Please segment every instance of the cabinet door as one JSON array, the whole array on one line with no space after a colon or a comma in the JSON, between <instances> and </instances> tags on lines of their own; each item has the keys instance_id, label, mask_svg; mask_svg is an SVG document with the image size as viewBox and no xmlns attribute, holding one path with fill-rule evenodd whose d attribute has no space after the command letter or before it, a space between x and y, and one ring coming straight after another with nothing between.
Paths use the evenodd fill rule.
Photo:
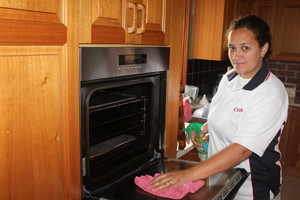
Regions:
<instances>
[{"instance_id":1,"label":"cabinet door","mask_svg":"<svg viewBox=\"0 0 300 200\"><path fill-rule=\"evenodd\" d=\"M0 199L25 199L36 200L43 199L48 200L81 199L80 172L79 119L78 76L78 47L75 43L78 39L78 22L71 19L78 17L78 4L76 0L58 0L52 1L26 0L20 1L16 0L6 1L1 0L0 5L0 64L1 68L0 79L0 111L1 115L0 126L0 163L1 173L0 184L1 190Z\"/></svg>"},{"instance_id":2,"label":"cabinet door","mask_svg":"<svg viewBox=\"0 0 300 200\"><path fill-rule=\"evenodd\" d=\"M284 128L283 134L282 134L280 143L279 147L281 151L282 155L282 159L281 160L283 165L289 167L295 167L297 163L299 158L299 154L300 136L299 134L300 130L299 119L300 121L300 108L291 106L289 107L287 123Z\"/></svg>"},{"instance_id":3,"label":"cabinet door","mask_svg":"<svg viewBox=\"0 0 300 200\"><path fill-rule=\"evenodd\" d=\"M166 8L167 0L89 0L80 0L80 43L116 44L152 44L163 45L168 41L165 36L166 34L166 29L167 15Z\"/></svg>"},{"instance_id":4,"label":"cabinet door","mask_svg":"<svg viewBox=\"0 0 300 200\"><path fill-rule=\"evenodd\" d=\"M134 44L141 44L142 42L142 37L145 32L146 13L147 11L146 7L142 0L138 1L136 0L126 0L125 8L126 10L126 14L125 35L125 43Z\"/></svg>"},{"instance_id":5,"label":"cabinet door","mask_svg":"<svg viewBox=\"0 0 300 200\"><path fill-rule=\"evenodd\" d=\"M233 19L238 16L243 15L245 11L248 6L248 1L236 0L194 0L194 9L192 18L192 41L190 42L191 46L191 58L194 59L217 60L228 60L227 51L227 47L223 45L226 44L226 39L225 34L231 23Z\"/></svg>"},{"instance_id":6,"label":"cabinet door","mask_svg":"<svg viewBox=\"0 0 300 200\"><path fill-rule=\"evenodd\" d=\"M167 0L127 0L126 30L126 43L140 44L163 45L167 43L166 34L167 10ZM136 9L136 12L133 10Z\"/></svg>"},{"instance_id":7,"label":"cabinet door","mask_svg":"<svg viewBox=\"0 0 300 200\"><path fill-rule=\"evenodd\" d=\"M254 1L250 1L251 3L251 14L254 14L260 17L269 24L271 35L272 36L273 36L275 32L274 28L275 24L276 6L276 1L270 0L263 0L265 1L260 0L256 0ZM277 41L273 40L273 45L276 45ZM273 58L274 54L270 56Z\"/></svg>"},{"instance_id":8,"label":"cabinet door","mask_svg":"<svg viewBox=\"0 0 300 200\"><path fill-rule=\"evenodd\" d=\"M144 20L145 26L145 31L142 36L142 44L152 44L163 45L167 42L165 42L165 37L167 17L167 0L144 0L143 3L145 5L146 11L145 22Z\"/></svg>"},{"instance_id":9,"label":"cabinet door","mask_svg":"<svg viewBox=\"0 0 300 200\"><path fill-rule=\"evenodd\" d=\"M125 43L125 27L126 5L126 0L80 0L80 17L79 15L80 23L79 31L80 35L80 43Z\"/></svg>"},{"instance_id":10,"label":"cabinet door","mask_svg":"<svg viewBox=\"0 0 300 200\"><path fill-rule=\"evenodd\" d=\"M58 11L62 9L56 4L64 0L56 0L56 3L51 4L42 3L37 0L25 0L20 2L16 0L14 1L5 1L1 0L0 3L0 44L24 44L28 45L35 44L39 44L43 45L48 44L54 44L61 45L65 43L67 39L67 34L66 27L61 21L63 18L63 13Z\"/></svg>"},{"instance_id":11,"label":"cabinet door","mask_svg":"<svg viewBox=\"0 0 300 200\"><path fill-rule=\"evenodd\" d=\"M62 112L60 103L62 100L60 89L62 81L60 72L62 56L62 48L58 47L26 47L0 46L0 63L1 67L0 84L1 97L0 102L0 112L6 114L2 116L0 127L1 132L0 139L1 152L0 152L2 175L0 186L5 189L0 195L0 199L38 199L43 196L47 199L63 199L64 191L62 190L64 173L63 147Z\"/></svg>"},{"instance_id":12,"label":"cabinet door","mask_svg":"<svg viewBox=\"0 0 300 200\"><path fill-rule=\"evenodd\" d=\"M282 60L287 60L300 61L300 39L299 35L300 29L300 2L297 0L280 0L282 1L277 1L276 20L275 28L276 32L274 35L274 49L273 53L275 59Z\"/></svg>"},{"instance_id":13,"label":"cabinet door","mask_svg":"<svg viewBox=\"0 0 300 200\"><path fill-rule=\"evenodd\" d=\"M253 0L255 1L250 1L251 3L251 14L254 14L261 17L261 18L269 24L272 35L274 32L275 17L276 11L276 1L264 0L266 1L258 0Z\"/></svg>"},{"instance_id":14,"label":"cabinet door","mask_svg":"<svg viewBox=\"0 0 300 200\"><path fill-rule=\"evenodd\" d=\"M223 30L224 20L225 4L225 0L194 0L194 9L192 39L192 43L191 51L192 49L191 58L198 59L217 60L221 59L222 52Z\"/></svg>"}]
</instances>

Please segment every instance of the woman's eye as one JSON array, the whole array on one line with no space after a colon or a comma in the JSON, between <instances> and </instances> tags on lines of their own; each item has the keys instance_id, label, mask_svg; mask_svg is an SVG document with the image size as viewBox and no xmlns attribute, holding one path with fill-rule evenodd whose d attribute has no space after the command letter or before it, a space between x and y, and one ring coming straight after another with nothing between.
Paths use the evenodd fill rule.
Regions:
<instances>
[{"instance_id":1,"label":"woman's eye","mask_svg":"<svg viewBox=\"0 0 300 200\"><path fill-rule=\"evenodd\" d=\"M234 50L236 48L232 46L229 46L228 49L230 50Z\"/></svg>"},{"instance_id":2,"label":"woman's eye","mask_svg":"<svg viewBox=\"0 0 300 200\"><path fill-rule=\"evenodd\" d=\"M250 49L248 46L243 46L242 48L244 51Z\"/></svg>"}]
</instances>

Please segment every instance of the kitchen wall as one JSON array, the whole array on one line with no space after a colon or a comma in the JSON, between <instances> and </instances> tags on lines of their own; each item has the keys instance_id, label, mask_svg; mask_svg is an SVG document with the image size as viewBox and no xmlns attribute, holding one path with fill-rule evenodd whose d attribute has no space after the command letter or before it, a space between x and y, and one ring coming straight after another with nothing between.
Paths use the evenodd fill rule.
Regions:
<instances>
[{"instance_id":1,"label":"kitchen wall","mask_svg":"<svg viewBox=\"0 0 300 200\"><path fill-rule=\"evenodd\" d=\"M219 80L223 74L227 71L227 67L231 65L229 61L217 61L207 60L193 59L189 59L188 62L187 76L187 80L186 84L189 85L193 85L198 87L199 89L199 93L198 91L199 96L205 95L211 98L218 84Z\"/></svg>"},{"instance_id":2,"label":"kitchen wall","mask_svg":"<svg viewBox=\"0 0 300 200\"><path fill-rule=\"evenodd\" d=\"M300 97L300 62L290 61L270 61L269 63L269 67L272 72L285 84L294 84L296 87L296 97Z\"/></svg>"},{"instance_id":3,"label":"kitchen wall","mask_svg":"<svg viewBox=\"0 0 300 200\"><path fill-rule=\"evenodd\" d=\"M223 74L227 71L227 67L231 66L230 61L217 61L194 59L188 59L187 81L186 85L193 85L199 87L199 96L205 94L210 97L212 97L220 79L222 74ZM278 61L270 60L269 63L269 67L272 72L285 84L291 84L296 86L296 97L300 97L300 62L288 61Z\"/></svg>"}]
</instances>

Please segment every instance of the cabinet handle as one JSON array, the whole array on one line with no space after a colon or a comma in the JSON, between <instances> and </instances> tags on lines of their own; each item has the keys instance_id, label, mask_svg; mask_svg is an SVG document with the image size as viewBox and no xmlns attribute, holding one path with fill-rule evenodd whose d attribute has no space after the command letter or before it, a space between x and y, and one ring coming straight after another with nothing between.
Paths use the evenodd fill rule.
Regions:
<instances>
[{"instance_id":1,"label":"cabinet handle","mask_svg":"<svg viewBox=\"0 0 300 200\"><path fill-rule=\"evenodd\" d=\"M136 35L137 34L141 34L145 32L145 19L146 15L145 10L146 12L145 6L142 4L138 4L137 9L138 11L139 9L142 13L142 22L140 27L137 27Z\"/></svg>"},{"instance_id":2,"label":"cabinet handle","mask_svg":"<svg viewBox=\"0 0 300 200\"><path fill-rule=\"evenodd\" d=\"M133 10L133 15L132 26L128 27L127 31L128 33L132 33L136 32L136 22L137 8L136 4L132 2L129 2L128 4L128 8Z\"/></svg>"}]
</instances>

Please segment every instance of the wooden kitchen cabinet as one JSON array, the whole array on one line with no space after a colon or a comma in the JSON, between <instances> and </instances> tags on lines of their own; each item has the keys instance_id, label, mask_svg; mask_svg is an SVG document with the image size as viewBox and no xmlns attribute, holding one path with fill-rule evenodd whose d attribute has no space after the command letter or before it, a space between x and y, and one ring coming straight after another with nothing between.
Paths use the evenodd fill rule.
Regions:
<instances>
[{"instance_id":1,"label":"wooden kitchen cabinet","mask_svg":"<svg viewBox=\"0 0 300 200\"><path fill-rule=\"evenodd\" d=\"M0 111L1 115L0 126L0 164L1 172L0 185L1 189L0 199L11 200L18 200L23 199L38 200L42 199L47 200L81 200L80 161L79 120L78 31L78 4L77 0L57 0L53 1L25 0L21 1L15 0L8 1L0 0L0 64L1 68L0 79Z\"/></svg>"},{"instance_id":2,"label":"wooden kitchen cabinet","mask_svg":"<svg viewBox=\"0 0 300 200\"><path fill-rule=\"evenodd\" d=\"M300 61L300 38L297 36L300 31L300 1L296 0L231 0L223 0L219 1L215 0L194 0L195 4L193 20L193 29L191 46L191 58L194 59L221 60L227 59L227 49L224 45L226 41L225 32L233 18L250 14L254 14L265 20L270 26L272 36L273 48L271 59L275 60Z\"/></svg>"},{"instance_id":3,"label":"wooden kitchen cabinet","mask_svg":"<svg viewBox=\"0 0 300 200\"><path fill-rule=\"evenodd\" d=\"M2 115L0 122L0 160L1 172L0 185L3 189L0 194L0 199L11 200L27 199L34 200L77 200L82 199L80 152L79 98L79 43L154 44L170 44L171 48L170 67L168 74L166 120L165 155L169 157L176 157L177 124L181 69L184 64L182 57L177 55L183 55L184 43L183 37L184 31L185 1L179 0L56 0L49 1L30 0L0 0L0 111ZM127 8L128 3L141 4L145 6L145 30L142 34L128 33L128 26L132 26L133 8ZM138 10L136 16L137 27L141 27L142 11ZM172 24L170 19L172 14Z\"/></svg>"},{"instance_id":4,"label":"wooden kitchen cabinet","mask_svg":"<svg viewBox=\"0 0 300 200\"><path fill-rule=\"evenodd\" d=\"M300 118L300 107L290 106L288 112L288 119L283 131L279 147L282 154L281 162L285 170L285 168L289 169L294 168L296 169L298 166L298 171L300 171L300 159L299 155L300 141L300 126L299 122Z\"/></svg>"},{"instance_id":5,"label":"wooden kitchen cabinet","mask_svg":"<svg viewBox=\"0 0 300 200\"><path fill-rule=\"evenodd\" d=\"M276 8L277 4L276 0L252 0L254 1L249 1L250 3L250 9L249 14L254 14L258 16L268 23L269 25L270 30L273 42L272 45L272 49L274 49L274 44L277 42L274 42L274 38L273 37L275 33L275 24ZM274 52L272 53L270 57L271 59L275 59Z\"/></svg>"},{"instance_id":6,"label":"wooden kitchen cabinet","mask_svg":"<svg viewBox=\"0 0 300 200\"><path fill-rule=\"evenodd\" d=\"M167 84L167 93L166 114L164 146L164 153L165 157L170 158L176 158L177 150L178 128L178 121L180 101L180 86L183 66L187 64L186 60L187 52L187 42L186 38L187 30L187 15L186 11L189 10L190 2L189 0L185 1L179 0L171 0L171 12L170 14L172 19L170 23L170 63L170 67L168 71Z\"/></svg>"},{"instance_id":7,"label":"wooden kitchen cabinet","mask_svg":"<svg viewBox=\"0 0 300 200\"><path fill-rule=\"evenodd\" d=\"M238 16L243 15L247 11L249 3L245 1L241 0L194 0L194 10L190 12L194 13L193 17L192 29L191 56L192 59L219 60L224 60L228 59L227 52L227 46L225 46L226 39L225 34L232 20Z\"/></svg>"},{"instance_id":8,"label":"wooden kitchen cabinet","mask_svg":"<svg viewBox=\"0 0 300 200\"><path fill-rule=\"evenodd\" d=\"M278 60L295 61L300 61L300 39L298 35L300 31L300 2L297 0L255 0L253 1L249 1L251 5L249 14L255 14L259 16L267 22L270 26L272 36L273 48L273 52L270 59Z\"/></svg>"},{"instance_id":9,"label":"wooden kitchen cabinet","mask_svg":"<svg viewBox=\"0 0 300 200\"><path fill-rule=\"evenodd\" d=\"M299 35L300 29L300 1L296 0L281 0L277 2L276 17L274 37L274 59L279 60L296 61L300 61L300 39Z\"/></svg>"},{"instance_id":10,"label":"wooden kitchen cabinet","mask_svg":"<svg viewBox=\"0 0 300 200\"><path fill-rule=\"evenodd\" d=\"M165 45L169 44L168 29L167 23L169 23L168 10L169 0L92 0L80 0L80 29L79 27L80 35L80 43L123 44L142 44Z\"/></svg>"},{"instance_id":11,"label":"wooden kitchen cabinet","mask_svg":"<svg viewBox=\"0 0 300 200\"><path fill-rule=\"evenodd\" d=\"M254 14L260 17L269 24L271 35L274 35L275 27L275 17L274 17L276 13L276 1L272 0L251 0L250 10L251 10L249 14Z\"/></svg>"}]
</instances>

